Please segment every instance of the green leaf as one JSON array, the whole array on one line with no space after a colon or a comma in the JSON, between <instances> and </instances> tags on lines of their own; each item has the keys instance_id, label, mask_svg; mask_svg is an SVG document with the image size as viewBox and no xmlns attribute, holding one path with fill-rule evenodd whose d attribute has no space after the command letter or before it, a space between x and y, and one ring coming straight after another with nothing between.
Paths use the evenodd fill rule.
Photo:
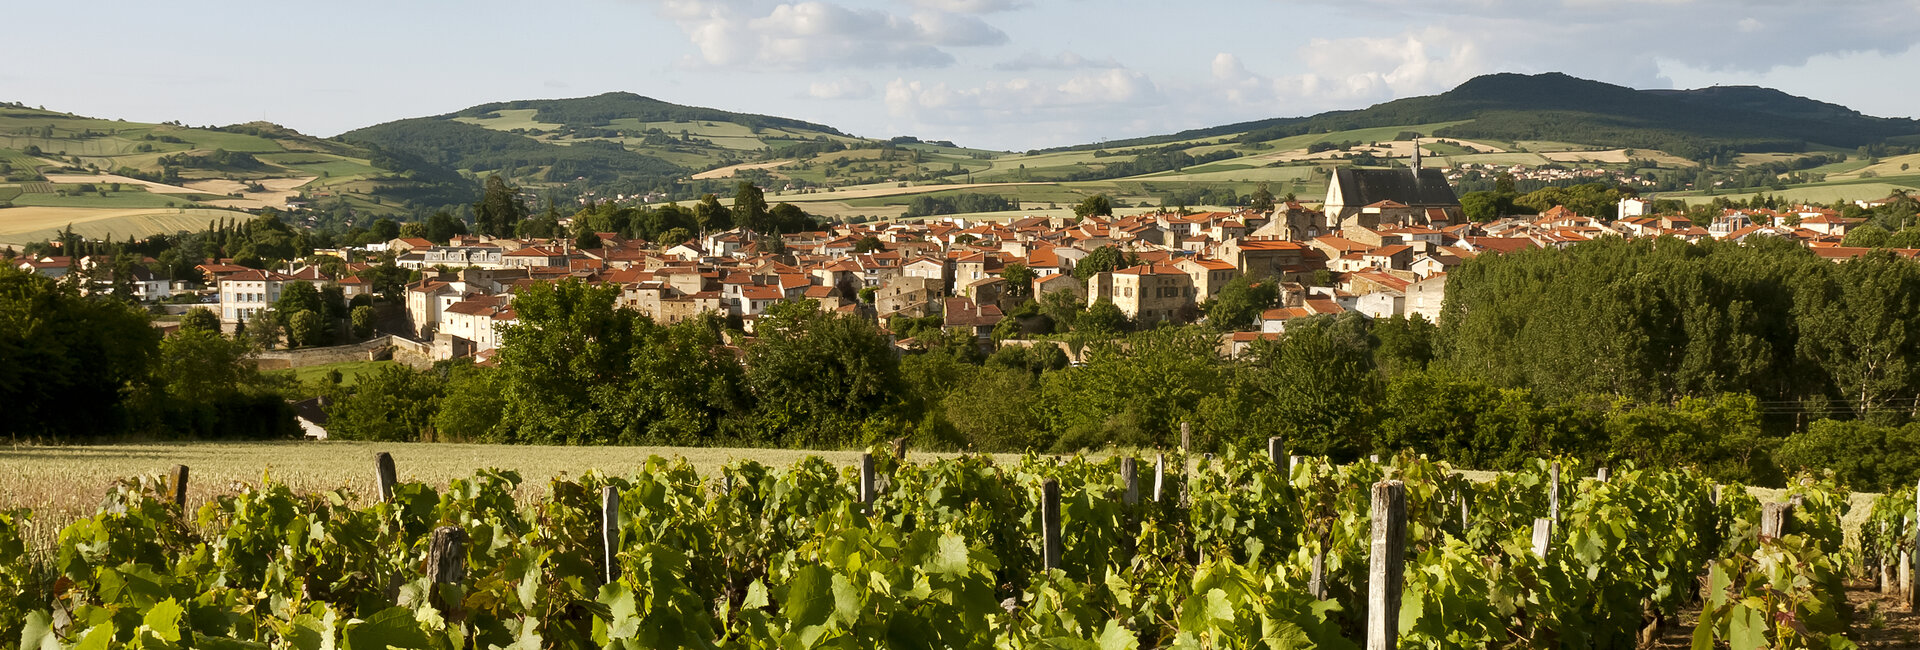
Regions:
<instances>
[{"instance_id":1,"label":"green leaf","mask_svg":"<svg viewBox=\"0 0 1920 650\"><path fill-rule=\"evenodd\" d=\"M115 627L110 621L95 626L87 630L82 636L79 642L70 648L70 650L108 650L111 646L115 636Z\"/></svg>"},{"instance_id":2,"label":"green leaf","mask_svg":"<svg viewBox=\"0 0 1920 650\"><path fill-rule=\"evenodd\" d=\"M781 615L788 619L795 629L819 624L825 621L834 608L831 571L819 565L807 565L796 570L786 589L785 597L781 605Z\"/></svg>"},{"instance_id":3,"label":"green leaf","mask_svg":"<svg viewBox=\"0 0 1920 650\"><path fill-rule=\"evenodd\" d=\"M756 579L749 585L747 593L740 606L744 610L751 609L762 609L768 607L769 601L766 587L762 581Z\"/></svg>"},{"instance_id":4,"label":"green leaf","mask_svg":"<svg viewBox=\"0 0 1920 650\"><path fill-rule=\"evenodd\" d=\"M1733 608L1728 640L1731 650L1755 650L1768 646L1766 617L1762 611L1737 604Z\"/></svg>"},{"instance_id":5,"label":"green leaf","mask_svg":"<svg viewBox=\"0 0 1920 650\"><path fill-rule=\"evenodd\" d=\"M925 571L930 574L946 574L963 573L968 570L969 555L965 540L962 536L952 533L941 535L936 550L925 566Z\"/></svg>"},{"instance_id":6,"label":"green leaf","mask_svg":"<svg viewBox=\"0 0 1920 650\"><path fill-rule=\"evenodd\" d=\"M59 637L52 630L50 613L44 611L35 611L28 614L25 621L20 642L20 650L60 650L61 646Z\"/></svg>"},{"instance_id":7,"label":"green leaf","mask_svg":"<svg viewBox=\"0 0 1920 650\"><path fill-rule=\"evenodd\" d=\"M832 589L834 608L834 615L843 625L850 627L859 622L863 606L861 594L844 575L834 574L832 578Z\"/></svg>"},{"instance_id":8,"label":"green leaf","mask_svg":"<svg viewBox=\"0 0 1920 650\"><path fill-rule=\"evenodd\" d=\"M171 643L177 643L181 641L179 622L184 610L174 598L168 598L157 603L148 610L143 620L144 625L162 639Z\"/></svg>"},{"instance_id":9,"label":"green leaf","mask_svg":"<svg viewBox=\"0 0 1920 650\"><path fill-rule=\"evenodd\" d=\"M1106 626L1097 640L1100 650L1136 650L1139 646L1139 641L1133 633L1120 626L1118 620L1107 620Z\"/></svg>"},{"instance_id":10,"label":"green leaf","mask_svg":"<svg viewBox=\"0 0 1920 650\"><path fill-rule=\"evenodd\" d=\"M400 607L392 607L377 613L365 620L348 621L344 633L344 650L384 650L391 647L425 650L429 645L428 636L421 631L411 611Z\"/></svg>"}]
</instances>

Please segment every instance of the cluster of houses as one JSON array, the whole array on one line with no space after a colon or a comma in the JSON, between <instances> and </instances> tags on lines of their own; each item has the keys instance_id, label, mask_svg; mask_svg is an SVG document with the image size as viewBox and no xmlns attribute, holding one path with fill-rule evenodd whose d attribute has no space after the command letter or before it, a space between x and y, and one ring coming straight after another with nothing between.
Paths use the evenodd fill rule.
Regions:
<instances>
[{"instance_id":1,"label":"cluster of houses","mask_svg":"<svg viewBox=\"0 0 1920 650\"><path fill-rule=\"evenodd\" d=\"M1278 285L1279 304L1261 314L1257 330L1224 336L1223 349L1233 352L1257 338L1277 336L1296 320L1355 311L1370 318L1439 317L1449 271L1475 256L1539 247L1561 247L1601 237L1743 240L1761 236L1795 239L1836 262L1867 252L1839 245L1851 224L1832 210L1804 206L1783 210L1729 210L1709 224L1695 224L1683 216L1646 214L1646 204L1633 198L1621 203L1618 219L1607 220L1557 208L1540 215L1479 224L1468 223L1444 171L1415 165L1407 169L1339 169L1321 206L1287 202L1268 212L1157 213L1076 220L1033 217L975 224L955 220L837 225L825 231L780 234L777 247L763 235L737 229L664 247L600 232L601 248L578 250L565 241L460 237L441 246L415 238L383 243L400 267L425 271L425 278L405 287L405 307L411 335L433 339L436 357L482 356L500 345L499 328L516 321L510 296L526 284L570 278L620 287L622 304L667 324L711 313L734 317L747 332L776 303L804 300L885 321L894 316L939 317L946 326L988 338L1005 314L1031 299L1068 291L1087 303L1108 300L1139 326L1199 321L1202 306L1237 276ZM336 283L350 296L372 290L359 275L333 278L313 267L274 271L211 263L200 268L217 292L222 321L238 324L269 308L289 282ZM1110 271L1076 274L1076 267L1105 246L1119 250L1124 262ZM64 262L51 258L16 262L43 273ZM347 274L361 273L365 264L347 264Z\"/></svg>"}]
</instances>

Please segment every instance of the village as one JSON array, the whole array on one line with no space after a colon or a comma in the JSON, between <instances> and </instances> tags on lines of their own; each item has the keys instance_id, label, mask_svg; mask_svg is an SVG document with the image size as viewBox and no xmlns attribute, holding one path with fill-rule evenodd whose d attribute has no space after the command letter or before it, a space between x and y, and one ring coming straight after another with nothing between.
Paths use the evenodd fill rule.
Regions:
<instances>
[{"instance_id":1,"label":"village","mask_svg":"<svg viewBox=\"0 0 1920 650\"><path fill-rule=\"evenodd\" d=\"M265 271L223 261L198 266L224 328L231 332L273 305L287 284L338 285L346 299L375 292L371 282L357 275L386 254L402 269L422 272L404 291L404 330L389 332L430 347L432 360L473 357L484 363L500 345L500 329L516 322L511 295L525 284L570 278L621 287L622 305L668 325L709 313L733 318L747 334L773 304L811 299L827 310L862 314L878 320L939 317L947 330L968 330L990 345L999 322L1025 302L1068 291L1076 304L1112 303L1136 328L1201 321L1202 307L1236 277L1277 284L1278 303L1260 314L1255 329L1222 334L1221 352L1237 356L1255 339L1278 337L1294 320L1353 311L1369 318L1416 317L1438 322L1450 270L1477 256L1535 248L1560 248L1602 237L1732 241L1769 236L1796 241L1833 262L1860 256L1870 249L1840 245L1852 223L1830 208L1727 209L1711 223L1695 224L1687 216L1650 214L1648 200L1625 198L1612 221L1556 207L1541 214L1474 224L1466 220L1446 169L1420 168L1417 158L1409 169L1338 169L1324 200L1317 206L1287 199L1270 211L1160 212L1078 219L1029 217L1000 221L944 219L837 225L818 231L780 234L777 247L757 233L736 228L669 245L624 239L615 233L597 233L600 248L578 249L566 238L527 240L458 236L441 245L413 236L357 248L315 251L351 260L337 278L310 264ZM139 300L160 300L199 283L168 280L136 266L133 292ZM66 256L16 260L17 267L58 278L76 263ZM1077 265L1106 246L1123 255L1112 270L1076 274ZM895 343L906 352L918 343L904 336Z\"/></svg>"}]
</instances>

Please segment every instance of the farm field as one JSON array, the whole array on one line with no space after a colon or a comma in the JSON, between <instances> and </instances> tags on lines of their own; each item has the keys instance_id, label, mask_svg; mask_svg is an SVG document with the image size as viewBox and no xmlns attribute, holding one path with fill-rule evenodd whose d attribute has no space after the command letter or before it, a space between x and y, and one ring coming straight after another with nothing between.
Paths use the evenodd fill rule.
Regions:
<instances>
[{"instance_id":1,"label":"farm field","mask_svg":"<svg viewBox=\"0 0 1920 650\"><path fill-rule=\"evenodd\" d=\"M58 207L15 207L0 209L0 245L19 245L51 239L70 224L75 233L90 238L142 238L154 234L171 233L183 230L195 231L204 229L209 221L229 219L244 220L252 217L246 213L221 209Z\"/></svg>"}]
</instances>

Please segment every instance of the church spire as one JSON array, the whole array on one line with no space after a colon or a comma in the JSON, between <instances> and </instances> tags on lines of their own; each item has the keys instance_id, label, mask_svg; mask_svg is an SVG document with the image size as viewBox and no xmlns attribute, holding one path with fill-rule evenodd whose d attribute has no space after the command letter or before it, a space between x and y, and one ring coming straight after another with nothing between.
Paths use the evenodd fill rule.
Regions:
<instances>
[{"instance_id":1,"label":"church spire","mask_svg":"<svg viewBox=\"0 0 1920 650\"><path fill-rule=\"evenodd\" d=\"M1418 182L1421 169L1421 154L1420 139L1417 135L1413 140L1413 148L1411 168L1416 182Z\"/></svg>"}]
</instances>

